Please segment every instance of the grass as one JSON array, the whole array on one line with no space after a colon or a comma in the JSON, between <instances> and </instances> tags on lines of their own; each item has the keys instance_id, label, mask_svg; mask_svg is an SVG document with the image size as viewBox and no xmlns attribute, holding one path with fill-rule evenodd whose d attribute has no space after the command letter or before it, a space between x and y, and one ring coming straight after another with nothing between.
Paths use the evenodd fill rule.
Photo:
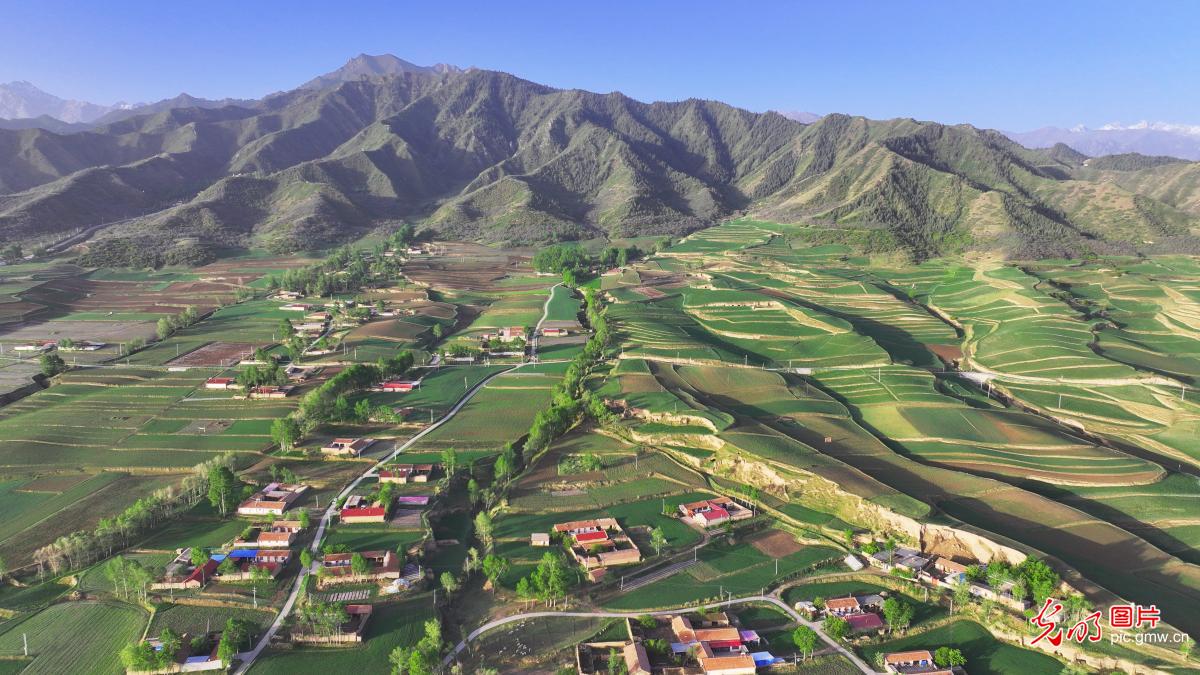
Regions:
<instances>
[{"instance_id":1,"label":"grass","mask_svg":"<svg viewBox=\"0 0 1200 675\"><path fill-rule=\"evenodd\" d=\"M175 604L159 607L151 621L147 636L156 637L167 627L178 634L187 633L194 635L202 635L207 629L220 630L229 618L253 623L263 628L272 621L275 615L272 611L238 607L210 606Z\"/></svg>"},{"instance_id":2,"label":"grass","mask_svg":"<svg viewBox=\"0 0 1200 675\"><path fill-rule=\"evenodd\" d=\"M553 287L545 318L548 321L576 321L582 305L581 301L573 295L571 289L562 285Z\"/></svg>"},{"instance_id":3,"label":"grass","mask_svg":"<svg viewBox=\"0 0 1200 675\"><path fill-rule=\"evenodd\" d=\"M1000 642L978 623L965 620L960 620L920 633L912 634L900 639L871 645L860 649L860 655L869 663L873 663L877 654L925 648L933 649L939 646L946 646L960 649L966 659L966 667L972 675L1007 675L1011 673L1057 675L1063 668L1062 663L1048 655Z\"/></svg>"},{"instance_id":4,"label":"grass","mask_svg":"<svg viewBox=\"0 0 1200 675\"><path fill-rule=\"evenodd\" d=\"M656 581L606 603L606 607L616 610L650 609L688 604L717 598L722 593L731 593L735 596L757 594L780 578L840 555L836 549L820 546L806 546L796 552L778 559L778 574L776 574L776 560L746 544L713 543L699 551L700 563L672 576Z\"/></svg>"},{"instance_id":5,"label":"grass","mask_svg":"<svg viewBox=\"0 0 1200 675\"><path fill-rule=\"evenodd\" d=\"M22 647L22 635L28 636L29 650L33 660L22 672L29 675L73 673L114 673L123 672L118 655L119 650L126 644L141 637L147 618L145 611L128 604L103 602L74 602L52 605L9 628L0 637L0 654L20 654Z\"/></svg>"},{"instance_id":6,"label":"grass","mask_svg":"<svg viewBox=\"0 0 1200 675\"><path fill-rule=\"evenodd\" d=\"M434 616L430 598L422 597L399 603L378 605L367 628L366 640L360 645L346 648L299 648L287 650L268 651L256 662L250 672L256 675L326 675L339 672L374 672L388 664L388 655L397 647L412 647L424 634L423 622Z\"/></svg>"}]
</instances>

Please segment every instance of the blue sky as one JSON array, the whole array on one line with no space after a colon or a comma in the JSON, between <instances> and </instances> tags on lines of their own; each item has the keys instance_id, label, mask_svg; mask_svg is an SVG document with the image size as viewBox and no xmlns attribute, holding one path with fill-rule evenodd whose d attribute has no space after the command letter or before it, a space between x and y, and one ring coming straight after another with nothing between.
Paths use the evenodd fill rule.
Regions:
<instances>
[{"instance_id":1,"label":"blue sky","mask_svg":"<svg viewBox=\"0 0 1200 675\"><path fill-rule=\"evenodd\" d=\"M56 95L100 102L157 100L183 92L206 97L255 97L292 87L361 53L391 53L421 65L437 62L502 70L545 84L604 92L618 90L641 100L717 99L748 108L853 113L876 118L909 117L1014 130L1143 120L1200 124L1200 52L1195 39L1200 20L1200 3L1062 2L709 2L705 0L624 2L307 2L259 1L187 3L189 11L166 10L185 3L122 1L107 3L0 0L0 82L25 79Z\"/></svg>"}]
</instances>

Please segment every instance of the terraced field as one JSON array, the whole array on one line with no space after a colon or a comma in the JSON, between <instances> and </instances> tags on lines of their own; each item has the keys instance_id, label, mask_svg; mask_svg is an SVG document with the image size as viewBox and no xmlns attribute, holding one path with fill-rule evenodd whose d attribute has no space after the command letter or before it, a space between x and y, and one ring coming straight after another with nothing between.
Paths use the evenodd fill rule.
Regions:
<instances>
[{"instance_id":1,"label":"terraced field","mask_svg":"<svg viewBox=\"0 0 1200 675\"><path fill-rule=\"evenodd\" d=\"M814 252L788 242L796 233L783 226L764 238L759 227L739 226L698 238L668 259L689 273L689 284L657 287L659 297L636 297L622 286L609 313L625 359L599 392L644 403L638 408L730 415L715 432L698 423L669 435L662 416L645 415L629 425L643 442L669 444L671 438L704 441L701 449L676 450L718 474L749 460L770 467L783 478L768 490L786 508L829 507L823 491L831 483L867 502L934 517L1058 559L1075 584L1101 603L1111 592L1173 604L1171 621L1200 627L1200 617L1176 599L1200 596L1200 569L1194 566L1200 527L1186 513L1186 505L1200 496L1200 484L1173 472L1196 459L1197 406L1189 400L1191 382L1168 379L1185 371L1184 361L1167 368L1107 353L1104 344L1127 325L1151 342L1170 333L1155 358L1193 353L1192 337L1190 260L1106 261L1071 267L1050 262L1025 269L993 260L931 261L902 269L878 265L833 246ZM841 339L828 353L804 348L806 341ZM945 371L951 363L991 379L961 378ZM1136 318L1169 327L1155 333ZM1121 565L1130 559L1140 560L1135 571ZM788 350L812 360L789 360Z\"/></svg>"}]
</instances>

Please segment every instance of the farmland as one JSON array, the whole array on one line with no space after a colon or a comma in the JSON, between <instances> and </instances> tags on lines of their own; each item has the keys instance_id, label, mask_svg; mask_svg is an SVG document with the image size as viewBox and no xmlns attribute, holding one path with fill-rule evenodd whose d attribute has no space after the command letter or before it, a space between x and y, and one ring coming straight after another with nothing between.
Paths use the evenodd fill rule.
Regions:
<instances>
[{"instance_id":1,"label":"farmland","mask_svg":"<svg viewBox=\"0 0 1200 675\"><path fill-rule=\"evenodd\" d=\"M29 652L32 660L22 673L33 674L53 674L73 672L108 673L123 672L117 654L121 647L140 636L147 620L147 612L129 605L101 602L56 604L6 629L0 636L0 654L19 655L23 647L22 634L29 637ZM71 648L63 648L62 641L70 638Z\"/></svg>"},{"instance_id":2,"label":"farmland","mask_svg":"<svg viewBox=\"0 0 1200 675\"><path fill-rule=\"evenodd\" d=\"M1195 437L1200 431L1200 292L1195 261L1183 257L1011 263L987 255L902 264L893 256L865 257L844 246L813 246L803 228L741 219L693 233L656 253L581 283L597 291L604 314L582 313L584 293L530 269L528 252L424 241L354 291L329 304L330 325L306 328L306 341L324 334L333 351L310 355L287 343L285 320L326 299L276 289L286 259L243 259L192 270L101 270L35 265L11 284L2 363L17 384L38 361L13 357L10 345L67 338L110 343L96 352L62 352L71 368L38 391L0 407L0 553L11 568L26 566L39 546L97 523L161 488L175 487L203 461L233 452L236 477L257 486L286 474L313 487L299 506L323 508L371 465L454 409L452 416L398 453L395 464L440 464L446 449L456 450L457 472L390 488L393 495L430 495L430 506L379 524L330 524L317 548L396 551L430 575L395 596L370 583L353 585L377 610L364 644L343 648L269 648L252 668L254 673L379 670L394 646L413 646L427 617L440 616L448 642L485 620L552 603L515 593L549 551L529 538L562 522L612 517L638 548L642 558L589 581L572 561L565 607L641 611L757 594L788 584L785 601L901 588L870 570L847 578L842 561L855 547L888 541L963 561L1042 557L1096 608L1121 600L1157 604L1173 629L1200 631L1200 487ZM0 623L0 655L11 655L14 626L44 626L47 636L82 630L62 608L69 601L119 628L110 646L97 635L83 641L107 667L119 647L146 629L192 631L235 617L263 627L292 588L295 564L258 594L233 581L155 598L154 618L121 602L100 561L37 586L0 591L0 607L18 612ZM1058 672L1056 660L998 642L980 625L922 603L913 633L860 647L862 655L930 642L963 648L970 672ZM247 519L219 515L205 495L117 553L158 575L177 549L223 547L244 530ZM248 401L237 389L206 388L208 378L254 373L245 360L258 346L318 368L287 398ZM411 391L384 391L377 378L330 396L328 413L301 399L355 364L372 364L412 349L417 364L395 378L416 383ZM531 329L544 319L543 328L565 328L569 336L538 337L537 363L520 352L473 361L448 358L490 347L478 338L508 326ZM600 625L533 637L533 622L484 637L486 645L513 634L504 656L529 665ZM749 519L704 529L678 505L724 495L754 509ZM364 457L323 457L317 449L334 437L376 438ZM471 550L509 562L490 593ZM276 446L271 427L284 416L296 419L301 436L290 450ZM73 664L33 646L32 672L70 671ZM524 443L532 423L566 415L541 443ZM187 306L201 314L158 338L158 318L182 316ZM798 672L840 672L845 663L826 659ZM367 496L379 487L370 474L352 493ZM560 382L579 405L551 397ZM622 584L647 573L633 592Z\"/></svg>"}]
</instances>

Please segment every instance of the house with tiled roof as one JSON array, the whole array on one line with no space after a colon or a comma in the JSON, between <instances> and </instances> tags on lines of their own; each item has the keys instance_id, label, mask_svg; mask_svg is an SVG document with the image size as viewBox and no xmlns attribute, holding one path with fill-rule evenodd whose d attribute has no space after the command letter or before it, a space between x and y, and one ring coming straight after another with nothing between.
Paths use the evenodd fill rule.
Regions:
<instances>
[{"instance_id":1,"label":"house with tiled roof","mask_svg":"<svg viewBox=\"0 0 1200 675\"><path fill-rule=\"evenodd\" d=\"M359 495L353 495L348 497L339 513L340 521L347 524L358 523L379 523L386 522L388 514L388 506L377 502L371 501L366 497Z\"/></svg>"},{"instance_id":2,"label":"house with tiled roof","mask_svg":"<svg viewBox=\"0 0 1200 675\"><path fill-rule=\"evenodd\" d=\"M288 484L276 482L272 482L240 504L237 510L239 515L273 515L280 516L308 491L308 486L303 484Z\"/></svg>"},{"instance_id":3,"label":"house with tiled roof","mask_svg":"<svg viewBox=\"0 0 1200 675\"><path fill-rule=\"evenodd\" d=\"M619 565L636 564L642 560L640 550L614 518L602 518L590 520L574 521L556 524L553 529L562 535L569 545L568 550L573 559L582 566L592 580L596 581L603 575L606 568Z\"/></svg>"},{"instance_id":4,"label":"house with tiled roof","mask_svg":"<svg viewBox=\"0 0 1200 675\"><path fill-rule=\"evenodd\" d=\"M742 506L731 499L724 497L719 497L680 505L679 509L683 517L694 524L704 528L718 526L728 522L738 521L752 517L752 511Z\"/></svg>"},{"instance_id":5,"label":"house with tiled roof","mask_svg":"<svg viewBox=\"0 0 1200 675\"><path fill-rule=\"evenodd\" d=\"M375 443L375 439L369 438L335 438L321 448L322 454L337 456L343 456L356 457L360 456L363 451Z\"/></svg>"},{"instance_id":6,"label":"house with tiled roof","mask_svg":"<svg viewBox=\"0 0 1200 675\"><path fill-rule=\"evenodd\" d=\"M322 557L318 571L319 585L325 585L343 583L356 583L399 579L401 575L401 560L395 552L388 550L371 550L358 552L366 561L369 569L364 573L353 572L352 563L355 553L327 553Z\"/></svg>"},{"instance_id":7,"label":"house with tiled roof","mask_svg":"<svg viewBox=\"0 0 1200 675\"><path fill-rule=\"evenodd\" d=\"M278 520L273 522L252 527L243 534L234 539L233 547L268 548L287 548L291 547L302 528L300 520Z\"/></svg>"},{"instance_id":8,"label":"house with tiled roof","mask_svg":"<svg viewBox=\"0 0 1200 675\"><path fill-rule=\"evenodd\" d=\"M393 464L379 471L379 482L384 483L392 483L405 484L410 482L417 483L423 483L428 482L434 470L435 464Z\"/></svg>"}]
</instances>

